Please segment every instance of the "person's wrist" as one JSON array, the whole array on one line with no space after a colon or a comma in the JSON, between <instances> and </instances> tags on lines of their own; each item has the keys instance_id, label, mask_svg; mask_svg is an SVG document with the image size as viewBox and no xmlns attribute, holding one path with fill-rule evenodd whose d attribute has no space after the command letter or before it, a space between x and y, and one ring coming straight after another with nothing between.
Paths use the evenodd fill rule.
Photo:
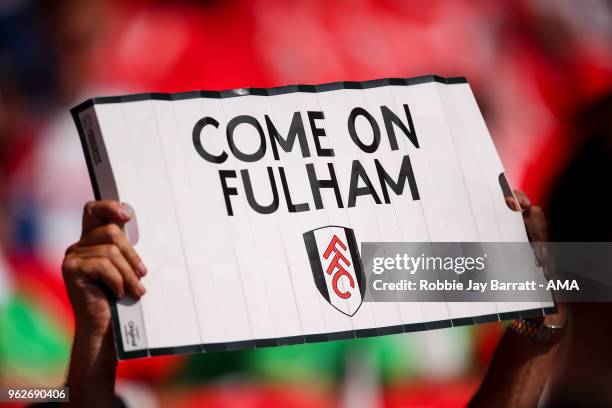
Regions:
<instances>
[{"instance_id":1,"label":"person's wrist","mask_svg":"<svg viewBox=\"0 0 612 408\"><path fill-rule=\"evenodd\" d=\"M85 319L81 319L77 318L75 325L75 340L87 341L92 342L98 343L104 340L111 328L110 322L97 322Z\"/></svg>"},{"instance_id":2,"label":"person's wrist","mask_svg":"<svg viewBox=\"0 0 612 408\"><path fill-rule=\"evenodd\" d=\"M84 401L89 401L92 395L100 395L105 396L113 393L117 363L112 333L110 327L103 333L100 327L92 327L78 321L75 330L74 341L70 366L66 383L70 388L70 400L74 398L75 406L81 406L92 405Z\"/></svg>"}]
</instances>

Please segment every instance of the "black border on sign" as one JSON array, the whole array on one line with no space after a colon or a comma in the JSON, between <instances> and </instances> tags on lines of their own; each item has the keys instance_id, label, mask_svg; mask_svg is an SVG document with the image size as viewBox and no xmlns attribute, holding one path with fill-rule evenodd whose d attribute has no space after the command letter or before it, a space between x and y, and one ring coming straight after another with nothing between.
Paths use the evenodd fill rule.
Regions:
<instances>
[{"instance_id":1,"label":"black border on sign","mask_svg":"<svg viewBox=\"0 0 612 408\"><path fill-rule=\"evenodd\" d=\"M552 307L464 318L452 319L356 330L265 339L258 339L220 343L197 344L164 348L149 348L127 352L123 346L115 297L109 291L107 295L111 305L112 323L117 355L120 360L151 356L174 355L191 353L229 351L285 345L300 344L388 335L453 327L519 318L540 316L557 313L556 306ZM205 90L174 93L142 93L119 96L104 96L91 98L73 107L70 111L77 128L86 160L89 175L96 200L101 200L100 192L86 140L78 115L84 110L97 104L118 103L151 100L160 100L169 101L200 98L226 98L253 95L272 96L298 92L317 93L343 89L367 89L391 85L400 86L407 86L433 82L445 84L463 84L468 82L465 77L444 77L436 75L426 75L412 78L385 78L359 82L347 81L327 83L318 85L290 85L271 88L243 88L219 91L209 91Z\"/></svg>"},{"instance_id":2,"label":"black border on sign","mask_svg":"<svg viewBox=\"0 0 612 408\"><path fill-rule=\"evenodd\" d=\"M270 88L243 88L215 91L205 90L174 93L141 93L118 96L103 96L91 98L77 105L70 110L73 116L90 107L97 104L118 103L151 100L162 100L169 101L200 98L228 98L249 95L272 96L284 94L301 92L318 93L343 89L367 89L392 85L406 86L434 82L445 84L456 84L469 83L465 77L443 77L436 75L425 75L411 78L385 78L360 82L348 81L334 82L316 85L297 84Z\"/></svg>"}]
</instances>

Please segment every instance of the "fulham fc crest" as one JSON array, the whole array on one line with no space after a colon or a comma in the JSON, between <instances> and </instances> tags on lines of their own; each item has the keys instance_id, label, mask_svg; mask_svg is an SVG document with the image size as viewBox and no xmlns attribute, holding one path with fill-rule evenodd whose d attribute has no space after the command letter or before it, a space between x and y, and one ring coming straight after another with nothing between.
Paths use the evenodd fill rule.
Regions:
<instances>
[{"instance_id":1,"label":"fulham fc crest","mask_svg":"<svg viewBox=\"0 0 612 408\"><path fill-rule=\"evenodd\" d=\"M324 298L334 307L341 312L352 317L358 310L362 303L365 291L365 278L354 233L352 229L339 226L327 226L309 231L303 234L305 244L316 287Z\"/></svg>"}]
</instances>

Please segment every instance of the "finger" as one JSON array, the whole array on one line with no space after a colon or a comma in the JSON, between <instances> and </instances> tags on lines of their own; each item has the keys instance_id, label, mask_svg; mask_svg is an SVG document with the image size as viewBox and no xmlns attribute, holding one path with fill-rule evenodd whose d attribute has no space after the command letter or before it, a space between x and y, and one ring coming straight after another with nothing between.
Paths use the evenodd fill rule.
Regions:
<instances>
[{"instance_id":1,"label":"finger","mask_svg":"<svg viewBox=\"0 0 612 408\"><path fill-rule=\"evenodd\" d=\"M100 280L114 293L117 298L122 298L125 293L123 278L121 274L109 259L105 258L81 258L77 256L66 257L63 265L64 277L70 276L72 279L85 278L91 280Z\"/></svg>"},{"instance_id":2,"label":"finger","mask_svg":"<svg viewBox=\"0 0 612 408\"><path fill-rule=\"evenodd\" d=\"M111 244L105 244L101 245L81 247L76 250L75 251L74 255L84 259L97 258L106 258L110 260L123 277L124 285L130 293L136 296L142 296L146 290L140 281L138 276L119 248L115 245Z\"/></svg>"},{"instance_id":3,"label":"finger","mask_svg":"<svg viewBox=\"0 0 612 408\"><path fill-rule=\"evenodd\" d=\"M98 227L91 231L82 238L80 244L84 246L88 246L104 244L112 244L117 246L121 251L136 273L140 276L146 275L147 270L140 257L119 226L115 224L109 224Z\"/></svg>"},{"instance_id":4,"label":"finger","mask_svg":"<svg viewBox=\"0 0 612 408\"><path fill-rule=\"evenodd\" d=\"M544 242L548 241L548 231L546 219L543 211L541 207L537 206L531 206L528 210L523 212L523 216L527 231L528 234L531 240L537 242Z\"/></svg>"},{"instance_id":5,"label":"finger","mask_svg":"<svg viewBox=\"0 0 612 408\"><path fill-rule=\"evenodd\" d=\"M544 267L544 275L548 278L549 257L547 248L548 234L547 224L543 210L538 206L531 206L529 209L523 212L523 217L529 239L532 243L538 266Z\"/></svg>"},{"instance_id":6,"label":"finger","mask_svg":"<svg viewBox=\"0 0 612 408\"><path fill-rule=\"evenodd\" d=\"M505 197L506 204L511 210L516 211L521 211L520 205L519 205L517 201L514 197L508 196L509 197Z\"/></svg>"},{"instance_id":7,"label":"finger","mask_svg":"<svg viewBox=\"0 0 612 408\"><path fill-rule=\"evenodd\" d=\"M94 229L102 225L113 223L123 224L131 219L129 211L118 201L108 200L100 200L98 201L89 201L84 207L82 226L82 236Z\"/></svg>"},{"instance_id":8,"label":"finger","mask_svg":"<svg viewBox=\"0 0 612 408\"><path fill-rule=\"evenodd\" d=\"M526 210L530 208L531 207L531 203L527 195L524 191L520 190L514 190L514 193L522 210Z\"/></svg>"}]
</instances>

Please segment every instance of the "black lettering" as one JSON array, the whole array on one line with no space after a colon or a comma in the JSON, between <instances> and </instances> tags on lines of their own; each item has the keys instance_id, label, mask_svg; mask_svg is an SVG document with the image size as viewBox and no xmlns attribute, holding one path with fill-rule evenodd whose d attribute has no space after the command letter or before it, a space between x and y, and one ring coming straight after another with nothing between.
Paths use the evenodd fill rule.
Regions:
<instances>
[{"instance_id":1,"label":"black lettering","mask_svg":"<svg viewBox=\"0 0 612 408\"><path fill-rule=\"evenodd\" d=\"M306 138L305 130L300 112L294 112L286 140L279 133L268 115L265 115L266 124L268 131L273 154L275 159L279 161L279 156L277 146L277 142L279 143L282 149L286 152L290 152L293 148L296 138L298 139L303 157L310 157L309 147Z\"/></svg>"},{"instance_id":2,"label":"black lettering","mask_svg":"<svg viewBox=\"0 0 612 408\"><path fill-rule=\"evenodd\" d=\"M316 150L319 157L333 157L334 153L333 149L321 148L319 137L325 137L326 135L324 128L318 128L315 123L315 120L321 119L325 119L324 113L320 111L308 111L307 113L315 145Z\"/></svg>"},{"instance_id":3,"label":"black lettering","mask_svg":"<svg viewBox=\"0 0 612 408\"><path fill-rule=\"evenodd\" d=\"M213 127L218 128L220 123L212 117L204 117L196 122L193 129L192 136L193 143L197 153L203 158L211 163L215 163L219 164L224 162L228 157L227 153L224 151L220 154L216 156L209 153L205 150L201 142L201 133L204 127L208 125L212 125Z\"/></svg>"},{"instance_id":4,"label":"black lettering","mask_svg":"<svg viewBox=\"0 0 612 408\"><path fill-rule=\"evenodd\" d=\"M281 183L286 200L288 211L291 213L307 211L310 209L308 203L293 204L292 201L284 169L283 167L279 167L279 171Z\"/></svg>"},{"instance_id":5,"label":"black lettering","mask_svg":"<svg viewBox=\"0 0 612 408\"><path fill-rule=\"evenodd\" d=\"M407 154L403 158L397 182L385 171L378 159L375 159L375 164L382 190L385 203L390 203L389 194L387 188L387 184L396 195L400 195L403 193L406 179L408 180L413 200L419 200L420 198L415 178L409 157Z\"/></svg>"},{"instance_id":6,"label":"black lettering","mask_svg":"<svg viewBox=\"0 0 612 408\"><path fill-rule=\"evenodd\" d=\"M348 128L349 134L354 143L363 151L367 153L374 153L377 149L380 143L381 136L380 129L374 117L367 111L359 106L351 110L348 120ZM356 118L361 115L367 119L373 132L373 142L369 145L364 144L359 138L356 131L355 124Z\"/></svg>"},{"instance_id":7,"label":"black lettering","mask_svg":"<svg viewBox=\"0 0 612 408\"><path fill-rule=\"evenodd\" d=\"M231 151L235 157L244 162L254 162L259 160L264 157L266 149L265 135L261 126L257 119L248 115L239 115L239 116L232 118L227 125L226 134L228 143ZM235 128L241 124L246 124L250 125L256 129L260 138L260 144L258 150L250 155L242 152L236 147L234 139Z\"/></svg>"},{"instance_id":8,"label":"black lettering","mask_svg":"<svg viewBox=\"0 0 612 408\"><path fill-rule=\"evenodd\" d=\"M228 187L226 179L230 177L235 179L237 175L235 170L220 170L219 173L223 192L225 201L226 209L229 216L233 216L233 212L230 199L230 195L237 195L238 193L237 189L233 187Z\"/></svg>"},{"instance_id":9,"label":"black lettering","mask_svg":"<svg viewBox=\"0 0 612 408\"><path fill-rule=\"evenodd\" d=\"M353 160L352 164L350 184L349 189L348 208L355 207L357 197L363 195L371 195L376 203L377 204L381 204L380 199L373 186L365 170L358 160ZM360 178L364 182L365 186L363 187L358 187Z\"/></svg>"},{"instance_id":10,"label":"black lettering","mask_svg":"<svg viewBox=\"0 0 612 408\"><path fill-rule=\"evenodd\" d=\"M268 175L273 195L273 199L271 203L265 206L258 204L254 196L253 190L248 170L244 170L244 169L240 171L242 178L248 202L252 209L256 211L261 214L268 214L272 213L278 209L279 204L279 200L278 193L272 167L267 167Z\"/></svg>"},{"instance_id":11,"label":"black lettering","mask_svg":"<svg viewBox=\"0 0 612 408\"><path fill-rule=\"evenodd\" d=\"M333 188L337 202L338 208L343 208L342 198L340 192L338 184L333 165L332 163L327 163L330 174L330 180L323 180L317 179L317 178L313 163L307 163L306 167L316 209L322 209L323 205L321 196L320 189L325 188Z\"/></svg>"},{"instance_id":12,"label":"black lettering","mask_svg":"<svg viewBox=\"0 0 612 408\"><path fill-rule=\"evenodd\" d=\"M387 134L389 138L390 145L392 150L398 150L398 146L394 128L394 124L400 128L416 148L419 148L419 144L417 138L410 111L407 104L403 104L404 111L407 119L408 127L402 122L398 116L385 106L381 106L381 110Z\"/></svg>"}]
</instances>

